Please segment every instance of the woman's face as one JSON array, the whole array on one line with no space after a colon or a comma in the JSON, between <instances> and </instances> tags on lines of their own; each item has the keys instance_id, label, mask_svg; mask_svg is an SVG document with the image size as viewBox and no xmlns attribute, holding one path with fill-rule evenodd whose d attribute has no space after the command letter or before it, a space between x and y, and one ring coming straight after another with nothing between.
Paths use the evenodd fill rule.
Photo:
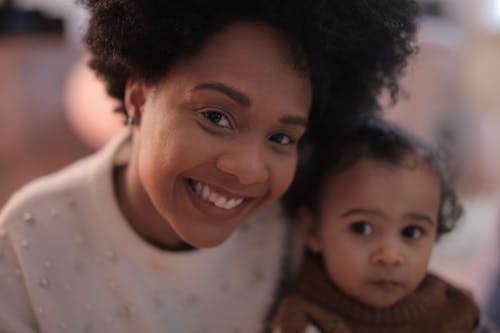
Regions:
<instances>
[{"instance_id":1,"label":"woman's face","mask_svg":"<svg viewBox=\"0 0 500 333\"><path fill-rule=\"evenodd\" d=\"M213 36L195 56L177 62L160 85L149 86L137 81L130 81L127 87L126 104L128 112L140 115L140 124L134 128L132 159L127 171L127 191L136 215L162 226L152 227L166 235L155 235L159 239L168 239L177 244L185 242L195 247L210 247L222 243L240 223L280 197L291 183L297 163L297 143L305 131L311 103L311 87L309 78L293 68L288 44L278 32L265 25L240 21Z\"/></svg>"}]
</instances>

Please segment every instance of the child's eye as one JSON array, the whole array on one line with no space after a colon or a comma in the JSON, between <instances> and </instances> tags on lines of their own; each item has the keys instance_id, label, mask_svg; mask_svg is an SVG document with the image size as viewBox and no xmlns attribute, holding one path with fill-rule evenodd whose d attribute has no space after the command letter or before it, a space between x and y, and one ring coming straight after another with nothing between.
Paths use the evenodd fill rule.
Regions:
<instances>
[{"instance_id":1,"label":"child's eye","mask_svg":"<svg viewBox=\"0 0 500 333\"><path fill-rule=\"evenodd\" d=\"M415 239L419 238L424 234L424 230L420 227L416 226L407 226L409 227L405 227L401 232L401 235L405 238L411 239Z\"/></svg>"},{"instance_id":2,"label":"child's eye","mask_svg":"<svg viewBox=\"0 0 500 333\"><path fill-rule=\"evenodd\" d=\"M230 122L227 116L223 113L219 111L211 110L210 111L206 111L202 112L202 115L209 121L215 125L221 127L226 128L230 128L232 127Z\"/></svg>"},{"instance_id":3,"label":"child's eye","mask_svg":"<svg viewBox=\"0 0 500 333\"><path fill-rule=\"evenodd\" d=\"M269 140L277 143L281 145L290 145L294 143L294 140L288 135L281 133L276 133L278 134L274 134L269 137Z\"/></svg>"},{"instance_id":4,"label":"child's eye","mask_svg":"<svg viewBox=\"0 0 500 333\"><path fill-rule=\"evenodd\" d=\"M373 228L370 223L360 221L362 222L357 222L353 223L349 226L351 231L356 234L361 235L368 235L372 233L373 232Z\"/></svg>"}]
</instances>

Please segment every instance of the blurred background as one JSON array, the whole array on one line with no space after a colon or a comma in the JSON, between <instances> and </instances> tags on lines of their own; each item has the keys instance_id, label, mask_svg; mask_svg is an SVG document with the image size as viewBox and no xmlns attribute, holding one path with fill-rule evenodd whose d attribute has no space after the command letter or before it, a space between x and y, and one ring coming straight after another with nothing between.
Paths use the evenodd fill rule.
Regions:
<instances>
[{"instance_id":1,"label":"blurred background","mask_svg":"<svg viewBox=\"0 0 500 333\"><path fill-rule=\"evenodd\" d=\"M492 286L500 286L500 279L496 280L500 263L500 19L500 0L455 0L429 1L420 0L423 10L418 35L419 53L411 59L402 83L404 92L396 105L386 104L385 117L404 126L430 144L446 148L454 162L454 171L458 178L459 191L465 207L465 215L454 232L439 241L430 268L459 285L470 288L483 306L496 302ZM87 19L87 14L70 0L0 0L0 208L17 188L34 178L58 169L79 158L92 153L123 128L123 119L112 111L116 104L105 95L103 86L86 67L87 56L81 42ZM490 307L490 317L496 317L500 326L500 294L497 306Z\"/></svg>"}]
</instances>

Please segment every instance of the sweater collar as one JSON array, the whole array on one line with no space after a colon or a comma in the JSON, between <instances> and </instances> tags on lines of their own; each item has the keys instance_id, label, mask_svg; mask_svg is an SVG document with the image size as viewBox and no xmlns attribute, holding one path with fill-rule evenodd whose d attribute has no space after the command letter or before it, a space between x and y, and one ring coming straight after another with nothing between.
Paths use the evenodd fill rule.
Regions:
<instances>
[{"instance_id":1,"label":"sweater collar","mask_svg":"<svg viewBox=\"0 0 500 333\"><path fill-rule=\"evenodd\" d=\"M392 325L417 320L425 314L442 306L445 302L444 284L434 275L428 274L416 290L416 291L392 306L388 308L381 309L368 306L352 298L344 293L334 284L330 281L324 268L321 262L321 258L317 258L312 256L307 256L299 281L298 290L308 300L331 312L335 312L346 318L371 325Z\"/></svg>"}]
</instances>

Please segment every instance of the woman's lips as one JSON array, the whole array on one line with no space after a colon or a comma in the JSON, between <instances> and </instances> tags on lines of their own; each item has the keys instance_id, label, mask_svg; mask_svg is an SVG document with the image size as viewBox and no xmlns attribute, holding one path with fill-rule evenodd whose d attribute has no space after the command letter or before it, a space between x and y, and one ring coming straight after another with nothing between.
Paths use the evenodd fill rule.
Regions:
<instances>
[{"instance_id":1,"label":"woman's lips","mask_svg":"<svg viewBox=\"0 0 500 333\"><path fill-rule=\"evenodd\" d=\"M206 215L225 219L234 217L239 214L250 200L251 198L232 195L218 191L208 184L191 179L187 179L186 184L188 195L190 197L191 201L195 207Z\"/></svg>"},{"instance_id":2,"label":"woman's lips","mask_svg":"<svg viewBox=\"0 0 500 333\"><path fill-rule=\"evenodd\" d=\"M223 194L216 190L209 185L192 179L188 181L193 191L197 194L199 198L208 202L219 208L230 210L235 208L242 204L244 197L238 197L236 196Z\"/></svg>"}]
</instances>

